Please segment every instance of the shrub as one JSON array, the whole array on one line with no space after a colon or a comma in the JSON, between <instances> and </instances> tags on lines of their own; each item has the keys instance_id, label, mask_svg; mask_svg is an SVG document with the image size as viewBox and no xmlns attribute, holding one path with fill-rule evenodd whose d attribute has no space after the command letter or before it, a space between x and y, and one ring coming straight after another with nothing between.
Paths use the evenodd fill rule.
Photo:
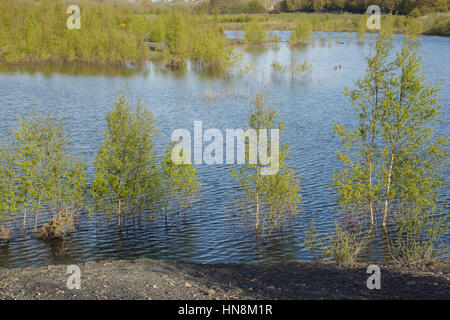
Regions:
<instances>
[{"instance_id":1,"label":"shrub","mask_svg":"<svg viewBox=\"0 0 450 320\"><path fill-rule=\"evenodd\" d=\"M291 37L290 35L289 41L290 43L301 42L305 42L309 41L310 38L312 33L313 28L312 24L308 21L307 20L304 20L300 21L292 32Z\"/></svg>"},{"instance_id":2,"label":"shrub","mask_svg":"<svg viewBox=\"0 0 450 320\"><path fill-rule=\"evenodd\" d=\"M245 10L246 13L253 13L251 14L260 13L265 13L266 11L265 7L259 2L255 0L248 2L247 7Z\"/></svg>"},{"instance_id":3,"label":"shrub","mask_svg":"<svg viewBox=\"0 0 450 320\"><path fill-rule=\"evenodd\" d=\"M264 43L267 39L267 33L263 28L261 24L255 21L252 21L244 26L243 31L245 32L245 36L244 41L247 43L257 44Z\"/></svg>"},{"instance_id":4,"label":"shrub","mask_svg":"<svg viewBox=\"0 0 450 320\"><path fill-rule=\"evenodd\" d=\"M47 239L51 237L58 238L63 238L67 232L74 230L73 220L74 212L64 205L63 207L59 208L57 213L51 218L49 222L43 225L40 232L38 236L39 239Z\"/></svg>"},{"instance_id":5,"label":"shrub","mask_svg":"<svg viewBox=\"0 0 450 320\"><path fill-rule=\"evenodd\" d=\"M369 242L367 238L363 236L345 229L336 222L335 227L335 234L331 238L329 244L325 247L324 252L324 257L332 257L337 265L347 265L355 263L362 250L367 246Z\"/></svg>"},{"instance_id":6,"label":"shrub","mask_svg":"<svg viewBox=\"0 0 450 320\"><path fill-rule=\"evenodd\" d=\"M147 40L151 42L155 42L157 43L165 41L166 37L166 24L167 22L164 16L158 16L153 22L150 27L150 29L148 33Z\"/></svg>"},{"instance_id":7,"label":"shrub","mask_svg":"<svg viewBox=\"0 0 450 320\"><path fill-rule=\"evenodd\" d=\"M446 16L441 16L436 19L436 20L431 28L428 32L429 33L445 36L450 36L450 17Z\"/></svg>"},{"instance_id":8,"label":"shrub","mask_svg":"<svg viewBox=\"0 0 450 320\"><path fill-rule=\"evenodd\" d=\"M412 17L413 18L417 18L421 16L422 15L421 11L417 8L415 8L410 12L409 12L408 16Z\"/></svg>"},{"instance_id":9,"label":"shrub","mask_svg":"<svg viewBox=\"0 0 450 320\"><path fill-rule=\"evenodd\" d=\"M439 211L428 208L422 208L406 206L400 206L394 218L395 223L393 229L394 236L388 241L388 252L392 259L399 264L403 265L407 265L419 263L432 263L448 254L449 247L444 243L443 239L448 232L449 220L448 207L446 211Z\"/></svg>"}]
</instances>

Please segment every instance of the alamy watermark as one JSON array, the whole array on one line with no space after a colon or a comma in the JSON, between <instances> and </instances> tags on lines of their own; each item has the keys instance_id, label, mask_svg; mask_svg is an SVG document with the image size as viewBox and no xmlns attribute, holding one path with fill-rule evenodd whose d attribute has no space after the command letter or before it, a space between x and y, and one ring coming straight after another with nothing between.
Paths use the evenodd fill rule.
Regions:
<instances>
[{"instance_id":1,"label":"alamy watermark","mask_svg":"<svg viewBox=\"0 0 450 320\"><path fill-rule=\"evenodd\" d=\"M171 136L171 141L176 144L172 147L171 158L175 164L194 164L198 165L205 164L209 165L220 164L245 164L248 160L248 164L261 165L261 175L276 175L279 169L279 144L280 136L279 129L261 129L257 130L253 129L225 129L225 148L224 145L224 136L219 129L208 129L203 133L203 125L202 121L194 121L193 144L192 148L191 132L186 129L178 129L174 130ZM210 143L203 148L203 142L208 142ZM270 132L270 143L268 143L268 138ZM192 149L193 151L193 160L192 157Z\"/></svg>"},{"instance_id":2,"label":"alamy watermark","mask_svg":"<svg viewBox=\"0 0 450 320\"><path fill-rule=\"evenodd\" d=\"M381 29L381 10L379 6L375 5L370 5L367 9L367 13L371 14L368 18L366 22L367 28L370 30L378 29L377 30Z\"/></svg>"},{"instance_id":3,"label":"alamy watermark","mask_svg":"<svg viewBox=\"0 0 450 320\"><path fill-rule=\"evenodd\" d=\"M78 265L69 265L67 268L67 274L71 274L70 275L67 280L66 285L69 290L77 289L81 289L81 271Z\"/></svg>"},{"instance_id":4,"label":"alamy watermark","mask_svg":"<svg viewBox=\"0 0 450 320\"><path fill-rule=\"evenodd\" d=\"M375 265L369 265L366 272L371 275L368 277L367 282L367 288L371 290L374 289L381 289L381 271L379 266Z\"/></svg>"},{"instance_id":5,"label":"alamy watermark","mask_svg":"<svg viewBox=\"0 0 450 320\"><path fill-rule=\"evenodd\" d=\"M66 9L67 14L71 14L70 15L67 19L66 23L68 30L72 30L76 29L77 30L81 29L81 11L78 5L71 5Z\"/></svg>"}]
</instances>

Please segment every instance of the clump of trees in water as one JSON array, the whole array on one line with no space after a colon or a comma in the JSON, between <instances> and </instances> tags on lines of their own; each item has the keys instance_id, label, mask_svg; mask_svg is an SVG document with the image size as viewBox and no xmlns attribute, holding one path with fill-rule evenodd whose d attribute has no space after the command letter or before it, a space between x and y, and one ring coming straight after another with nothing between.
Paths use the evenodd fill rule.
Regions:
<instances>
[{"instance_id":1,"label":"clump of trees in water","mask_svg":"<svg viewBox=\"0 0 450 320\"><path fill-rule=\"evenodd\" d=\"M269 105L262 94L258 94L251 106L250 111L247 130L255 130L254 142L250 136L246 143L245 163L240 169L230 168L233 178L237 181L242 192L242 196L234 200L232 204L232 214L237 217L239 221L243 221L245 226L249 227L249 231L254 234L257 239L263 239L275 229L281 229L288 218L298 214L298 206L301 200L300 189L300 176L296 174L295 169L287 164L288 154L291 144L287 143L280 143L278 139L284 129L283 123L278 119L279 115L275 108L273 102ZM274 151L279 153L272 161L278 161L277 171L266 175L267 167L267 157L274 157ZM276 137L272 131L271 141L264 135L271 129L279 130ZM252 156L257 158L257 162L249 161ZM271 150L269 156L267 149ZM259 155L255 155L257 149Z\"/></svg>"},{"instance_id":2,"label":"clump of trees in water","mask_svg":"<svg viewBox=\"0 0 450 320\"><path fill-rule=\"evenodd\" d=\"M342 215L336 222L335 234L327 238L317 233L312 221L303 245L317 257L330 257L340 264L354 263L381 229L391 260L403 264L433 261L444 253L445 245L442 240L448 229L448 208L443 205L440 192L449 182L443 174L450 158L446 149L448 138L436 136L430 124L438 120L441 106L437 104L437 86L425 80L417 50L417 39L410 37L406 38L399 53L391 60L391 35L380 34L373 53L368 59L366 75L356 83L356 88L347 92L358 120L356 129L336 124L335 131L342 137L343 149L337 156L342 162L342 169L334 175L333 187L338 197L338 207ZM0 237L9 239L13 226L22 227L26 233L31 223L38 238L63 237L74 228L74 221L79 213L107 212L121 229L128 224L129 219L152 218L163 215L166 225L171 215L183 212L191 206L200 188L195 166L188 164L174 164L171 155L174 145L167 146L160 160L154 152L154 137L157 132L153 114L138 101L136 105L131 104L124 93L120 92L106 118L106 128L94 162L95 171L92 183L88 182L84 160L69 154L68 137L60 117L33 114L20 120L0 149ZM261 94L257 94L251 106L245 132L245 161L241 168L231 168L230 172L239 187L240 195L233 199L231 213L258 241L266 239L273 230L283 229L287 220L299 214L300 192L300 177L288 162L291 144L277 140L285 127L275 107ZM272 169L274 159L278 163L276 172L267 173L267 162ZM43 223L42 216L49 220ZM270 139L266 136L270 129Z\"/></svg>"},{"instance_id":3,"label":"clump of trees in water","mask_svg":"<svg viewBox=\"0 0 450 320\"><path fill-rule=\"evenodd\" d=\"M367 16L344 14L340 15L322 14L283 15L279 17L275 15L257 15L245 14L223 15L208 15L207 4L201 6L183 5L159 5L146 2L114 6L109 3L91 1L79 3L81 11L81 25L79 30L69 30L66 24L68 17L67 4L61 1L40 0L34 1L24 1L2 0L0 4L0 64L40 64L49 63L60 64L81 63L106 66L118 65L131 66L140 66L149 60L162 62L164 66L174 69L183 68L189 59L201 68L223 71L240 62L234 46L227 40L223 32L226 26L243 29L247 34L245 40L249 43L263 43L280 39L268 39L266 29L293 29L292 42L305 42L312 31L366 31ZM444 15L426 19L416 19L417 14L411 14L407 19L403 16L384 15L383 23L388 22L393 25L396 32L405 32L411 26L421 26L422 32L444 35L449 35L449 17ZM212 11L219 10L221 4L208 3Z\"/></svg>"},{"instance_id":4,"label":"clump of trees in water","mask_svg":"<svg viewBox=\"0 0 450 320\"><path fill-rule=\"evenodd\" d=\"M170 156L172 146L167 147L163 160L159 160L154 151L154 137L157 132L153 114L139 102L134 107L128 100L122 91L117 97L112 108L105 116L106 124L103 141L100 145L94 162L95 174L91 183L88 182L84 160L70 154L68 148L68 136L65 132L63 121L58 117L38 115L34 113L28 117L19 120L17 128L13 129L7 140L0 145L0 235L4 239L9 239L14 226L20 225L26 233L31 222L34 226L34 235L43 239L51 237L62 238L68 232L74 229L74 220L80 212L107 212L111 218L116 219L119 230L129 219L140 218L144 213L146 218L156 217L163 211L167 221L167 215L184 211L190 206L200 185L196 175L195 167L190 165L173 165ZM41 213L50 220L42 225Z\"/></svg>"},{"instance_id":5,"label":"clump of trees in water","mask_svg":"<svg viewBox=\"0 0 450 320\"><path fill-rule=\"evenodd\" d=\"M27 117L19 120L17 128L13 129L7 141L2 144L0 151L0 193L2 200L0 207L0 221L14 219L17 215L22 214L22 226L25 231L31 221L34 225L34 233L38 232L39 218L42 211L52 212L57 216L60 211L69 212L71 216L77 214L84 204L86 177L84 162L79 158L68 154L68 137L64 129L64 124L60 118L51 116L41 116L34 113ZM11 229L2 228L3 238L8 238Z\"/></svg>"},{"instance_id":6,"label":"clump of trees in water","mask_svg":"<svg viewBox=\"0 0 450 320\"><path fill-rule=\"evenodd\" d=\"M401 264L408 264L432 261L445 254L447 247L442 240L449 227L449 212L441 193L450 180L444 174L449 162L448 136L437 136L431 125L438 122L441 108L437 101L438 86L427 81L421 65L421 58L418 54L418 40L412 34L406 37L400 50L392 60L392 34L381 32L378 37L373 54L367 58L368 64L365 76L356 82L356 88L346 92L355 108L358 126L352 129L336 124L335 131L342 138L343 150L337 154L343 167L334 177L333 187L337 194L339 207L343 217L340 223L336 224L336 234L327 244L314 233L313 225L306 239L305 246L312 251L323 249L325 254L333 257L339 264L353 263L363 250L376 236L376 231L381 229L386 243L389 258Z\"/></svg>"},{"instance_id":7,"label":"clump of trees in water","mask_svg":"<svg viewBox=\"0 0 450 320\"><path fill-rule=\"evenodd\" d=\"M0 61L9 64L38 63L66 63L80 62L97 65L139 65L150 59L166 62L172 66L181 67L189 58L204 68L224 69L236 62L236 56L219 27L199 17L194 17L180 8L167 9L164 15L151 15L147 12L134 11L124 8L117 8L107 5L80 3L81 12L80 29L69 30L66 25L67 16L67 5L63 2L51 2L47 0L41 0L32 4L5 0L0 3ZM153 42L159 43L156 47L150 44Z\"/></svg>"},{"instance_id":8,"label":"clump of trees in water","mask_svg":"<svg viewBox=\"0 0 450 320\"><path fill-rule=\"evenodd\" d=\"M446 249L441 242L448 228L448 208L443 205L441 190L449 183L443 173L448 164L448 137L437 137L431 125L439 119L441 107L437 102L438 87L426 80L417 51L418 41L411 35L407 36L400 51L393 57L391 29L387 23L379 35L373 53L369 58L365 76L356 83L355 89L346 92L355 109L356 129L336 124L335 131L341 138L343 149L338 155L343 168L333 176L333 185L342 217L336 223L334 235L328 239L318 236L312 223L304 245L318 256L332 257L337 263L353 263L381 230L391 259L403 264L433 261ZM157 132L153 114L138 103L134 107L121 92L106 117L106 129L94 163L95 173L92 183L88 183L84 160L70 154L64 124L59 117L33 114L20 120L0 148L0 238L9 239L14 225L26 229L30 224L38 237L61 237L73 228L74 218L82 211L106 211L120 228L131 219L164 215L166 224L172 214L184 211L191 206L200 186L194 165L174 165L170 156L173 145L167 146L161 161L154 152L154 137ZM47 61L83 61L102 64L145 60L150 52L144 41L166 44L154 55L175 67L182 66L189 58L202 67L218 67L233 64L236 58L222 35L222 30L209 27L210 19L185 15L180 11L168 10L166 15L146 16L130 11L126 14L111 7L93 6L86 9L84 19L86 34L66 29L56 17L66 16L63 4L51 5L45 1L29 9L8 0L0 3L0 60L12 63ZM290 145L283 142L280 146L279 169L275 175L263 175L264 163L248 164L230 171L242 191L233 203L233 212L258 240L266 238L272 230L281 229L288 218L297 215L300 199L300 178L287 162ZM273 104L268 104L262 95L257 95L251 107L247 129L284 129ZM260 23L253 21L247 25L247 42L267 42L267 35ZM315 23L299 22L290 42L306 42ZM274 62L273 71L279 75L288 69ZM49 220L42 225L43 212L51 214ZM49 24L42 24L43 13L50 18ZM357 16L357 27L366 22ZM298 68L291 62L291 75ZM251 150L247 147L246 158L250 157ZM304 62L302 72L308 69Z\"/></svg>"}]
</instances>

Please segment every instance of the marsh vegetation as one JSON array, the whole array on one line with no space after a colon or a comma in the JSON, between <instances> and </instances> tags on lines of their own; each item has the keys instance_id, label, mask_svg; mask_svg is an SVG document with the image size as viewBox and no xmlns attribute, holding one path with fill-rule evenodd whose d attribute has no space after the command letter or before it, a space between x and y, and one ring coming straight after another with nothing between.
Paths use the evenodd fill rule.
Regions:
<instances>
[{"instance_id":1,"label":"marsh vegetation","mask_svg":"<svg viewBox=\"0 0 450 320\"><path fill-rule=\"evenodd\" d=\"M279 15L257 14L208 14L210 9L190 5L178 6L159 5L147 2L131 4L127 3L117 6L110 2L80 1L82 22L80 30L70 30L66 27L67 13L67 3L46 0L30 1L4 0L0 5L0 61L4 64L35 64L52 63L65 64L79 62L96 65L142 65L149 60L158 61L171 68L182 68L189 59L203 68L214 69L225 69L240 62L233 45L223 35L224 29L239 29L245 31L245 43L262 44L268 41L280 41L277 37L268 39L267 30L292 30L291 43L306 42L310 37L311 31L356 31L363 35L367 30L366 21L368 15L352 14L283 14ZM385 14L382 22L392 26L394 32L406 33L412 28L421 33L448 35L449 17L445 14L424 17L392 15Z\"/></svg>"}]
</instances>

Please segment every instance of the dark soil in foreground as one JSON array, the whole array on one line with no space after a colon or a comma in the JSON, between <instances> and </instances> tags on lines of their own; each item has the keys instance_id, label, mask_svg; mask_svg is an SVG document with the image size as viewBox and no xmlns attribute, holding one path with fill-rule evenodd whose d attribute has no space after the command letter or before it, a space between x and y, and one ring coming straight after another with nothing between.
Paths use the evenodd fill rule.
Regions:
<instances>
[{"instance_id":1,"label":"dark soil in foreground","mask_svg":"<svg viewBox=\"0 0 450 320\"><path fill-rule=\"evenodd\" d=\"M446 265L427 267L402 268L381 265L381 289L368 290L366 283L369 276L366 272L367 265L339 268L335 264L297 262L267 266L260 264L228 264L210 265L164 262L145 259L128 261L90 262L79 265L81 272L81 289L68 289L66 285L68 276L66 265L19 269L0 269L0 299L190 299L194 300L201 299L450 299L450 267Z\"/></svg>"}]
</instances>

